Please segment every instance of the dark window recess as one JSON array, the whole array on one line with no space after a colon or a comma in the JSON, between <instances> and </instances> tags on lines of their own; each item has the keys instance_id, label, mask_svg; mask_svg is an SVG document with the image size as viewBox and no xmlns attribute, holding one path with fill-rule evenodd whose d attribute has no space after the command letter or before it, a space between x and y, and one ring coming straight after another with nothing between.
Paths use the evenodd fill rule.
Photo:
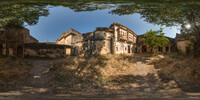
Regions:
<instances>
[{"instance_id":1,"label":"dark window recess","mask_svg":"<svg viewBox=\"0 0 200 100\"><path fill-rule=\"evenodd\" d=\"M17 57L23 57L23 47L22 46L18 46L17 49Z\"/></svg>"},{"instance_id":2,"label":"dark window recess","mask_svg":"<svg viewBox=\"0 0 200 100\"><path fill-rule=\"evenodd\" d=\"M131 53L131 49L129 45L128 48L128 53Z\"/></svg>"},{"instance_id":3,"label":"dark window recess","mask_svg":"<svg viewBox=\"0 0 200 100\"><path fill-rule=\"evenodd\" d=\"M4 46L0 45L0 55L2 55L3 47Z\"/></svg>"},{"instance_id":4,"label":"dark window recess","mask_svg":"<svg viewBox=\"0 0 200 100\"><path fill-rule=\"evenodd\" d=\"M162 47L159 47L158 50L160 52L162 52Z\"/></svg>"},{"instance_id":5,"label":"dark window recess","mask_svg":"<svg viewBox=\"0 0 200 100\"><path fill-rule=\"evenodd\" d=\"M170 51L169 50L169 47L166 47L166 52Z\"/></svg>"},{"instance_id":6,"label":"dark window recess","mask_svg":"<svg viewBox=\"0 0 200 100\"><path fill-rule=\"evenodd\" d=\"M147 47L146 46L142 46L142 52L147 52Z\"/></svg>"}]
</instances>

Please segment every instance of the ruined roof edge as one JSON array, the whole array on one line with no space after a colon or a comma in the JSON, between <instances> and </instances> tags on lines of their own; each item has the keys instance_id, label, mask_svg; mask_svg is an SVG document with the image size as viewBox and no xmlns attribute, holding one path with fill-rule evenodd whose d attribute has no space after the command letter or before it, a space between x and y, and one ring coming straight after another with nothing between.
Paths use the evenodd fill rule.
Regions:
<instances>
[{"instance_id":1,"label":"ruined roof edge","mask_svg":"<svg viewBox=\"0 0 200 100\"><path fill-rule=\"evenodd\" d=\"M74 32L76 35L80 34L80 35L82 34L74 29L71 28L65 32L64 31L56 41L60 40L64 37L68 36L70 34L74 31Z\"/></svg>"}]
</instances>

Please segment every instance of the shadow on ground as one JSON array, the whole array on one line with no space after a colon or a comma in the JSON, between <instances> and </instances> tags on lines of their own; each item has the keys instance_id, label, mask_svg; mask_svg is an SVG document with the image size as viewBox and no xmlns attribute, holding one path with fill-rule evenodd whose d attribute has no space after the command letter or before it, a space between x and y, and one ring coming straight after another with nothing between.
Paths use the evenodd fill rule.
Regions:
<instances>
[{"instance_id":1,"label":"shadow on ground","mask_svg":"<svg viewBox=\"0 0 200 100\"><path fill-rule=\"evenodd\" d=\"M45 63L49 64L44 64L44 66L39 66L46 62L41 61L34 61L35 65L39 65L35 68L41 67L45 69L49 69L44 78L48 76L48 80L42 82L38 81L37 85L42 86L40 87L32 86L35 90L28 89L34 92L33 95L48 95L61 97L64 96L92 97L103 96L111 97L118 96L130 96L138 98L167 97L165 98L180 97L186 97L189 95L186 93L188 89L192 92L198 92L197 89L199 90L197 83L191 84L186 84L181 83L184 82L183 78L178 77L174 77L174 73L181 69L174 68L177 70L169 69L171 65L175 61L174 59L168 60L152 57L151 54L136 54L134 55L106 55L90 57L84 58L86 57L70 57L51 63L51 61ZM22 91L22 94L18 93L20 95L30 95L30 92L28 93ZM110 73L105 74L104 70L110 71ZM121 71L121 67L128 67L125 69ZM42 68L39 72L45 72ZM117 73L111 70L117 70ZM200 95L196 95L194 96L200 97ZM43 86L38 84L43 83ZM183 86L188 86L186 91L186 87ZM178 78L183 80L177 80Z\"/></svg>"}]
</instances>

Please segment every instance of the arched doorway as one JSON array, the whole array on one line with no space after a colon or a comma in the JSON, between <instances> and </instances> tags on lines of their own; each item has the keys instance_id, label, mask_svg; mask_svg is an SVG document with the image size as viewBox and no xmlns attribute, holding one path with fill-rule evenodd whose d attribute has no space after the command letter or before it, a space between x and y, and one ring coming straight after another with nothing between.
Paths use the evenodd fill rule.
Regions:
<instances>
[{"instance_id":1,"label":"arched doorway","mask_svg":"<svg viewBox=\"0 0 200 100\"><path fill-rule=\"evenodd\" d=\"M18 46L17 49L17 57L23 57L23 47L22 46Z\"/></svg>"},{"instance_id":2,"label":"arched doorway","mask_svg":"<svg viewBox=\"0 0 200 100\"><path fill-rule=\"evenodd\" d=\"M147 47L146 46L142 46L142 52L147 52Z\"/></svg>"}]
</instances>

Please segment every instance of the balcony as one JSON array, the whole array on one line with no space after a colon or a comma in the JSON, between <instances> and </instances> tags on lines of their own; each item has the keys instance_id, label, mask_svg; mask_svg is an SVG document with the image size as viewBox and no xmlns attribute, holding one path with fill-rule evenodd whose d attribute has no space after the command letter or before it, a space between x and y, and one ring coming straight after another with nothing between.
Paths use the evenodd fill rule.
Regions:
<instances>
[{"instance_id":1,"label":"balcony","mask_svg":"<svg viewBox=\"0 0 200 100\"><path fill-rule=\"evenodd\" d=\"M133 43L133 41L134 43L133 38L129 38L127 42Z\"/></svg>"},{"instance_id":2,"label":"balcony","mask_svg":"<svg viewBox=\"0 0 200 100\"><path fill-rule=\"evenodd\" d=\"M127 36L120 35L119 38L119 40L126 41L127 40Z\"/></svg>"}]
</instances>

